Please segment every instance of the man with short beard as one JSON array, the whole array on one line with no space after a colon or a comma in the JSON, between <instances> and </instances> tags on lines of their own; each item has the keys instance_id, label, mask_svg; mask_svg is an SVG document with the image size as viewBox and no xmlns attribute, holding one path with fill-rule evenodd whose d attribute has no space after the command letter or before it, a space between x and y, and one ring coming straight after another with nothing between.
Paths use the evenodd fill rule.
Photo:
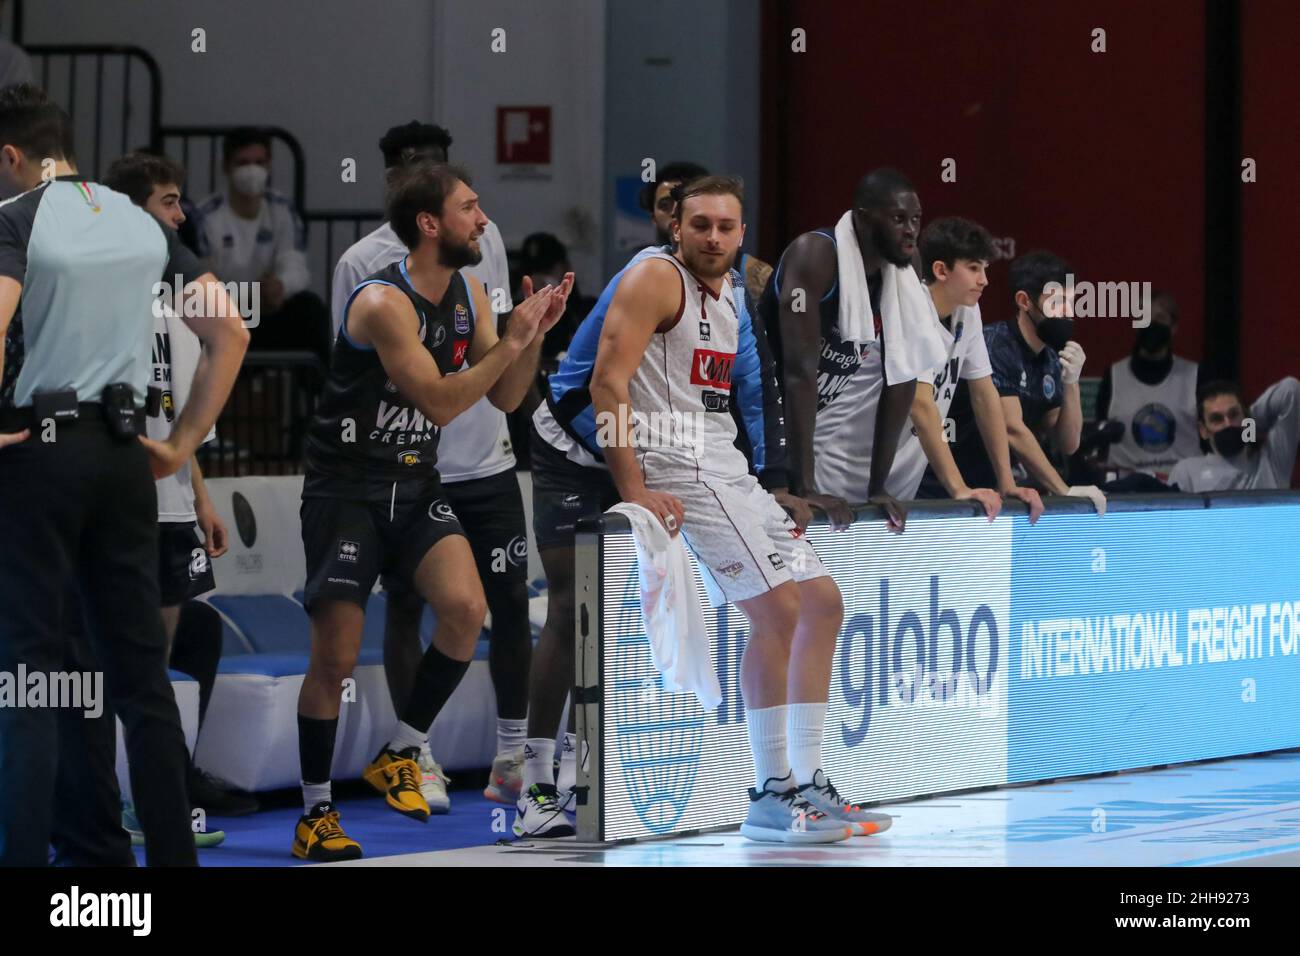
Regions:
<instances>
[{"instance_id":1,"label":"man with short beard","mask_svg":"<svg viewBox=\"0 0 1300 956\"><path fill-rule=\"evenodd\" d=\"M751 473L745 456L733 446L737 428L726 407L740 344L740 317L731 267L745 234L740 183L727 177L703 177L682 190L673 220L675 253L650 256L628 270L609 305L589 386L597 421L649 419L685 410L696 415L695 442L671 442L643 448L618 436L603 447L606 465L623 501L644 508L660 519L669 534L683 533L702 570L746 616L751 627L740 667L755 782L742 835L764 842L830 842L882 830L889 818L866 813L842 799L821 768L821 728L826 714L823 696L844 611L839 590L799 527Z\"/></svg>"},{"instance_id":2,"label":"man with short beard","mask_svg":"<svg viewBox=\"0 0 1300 956\"><path fill-rule=\"evenodd\" d=\"M907 508L885 491L901 432L912 406L917 376L944 363L945 355L931 306L912 265L921 223L921 205L912 184L898 171L885 168L866 174L856 186L852 207L835 226L802 234L786 248L760 301L759 312L775 354L784 391L791 490L828 514L833 527L847 527L853 513L842 497L822 493L821 480L828 476L818 460L823 453L855 438L847 432L860 431L865 417L872 435L868 500L883 507L891 531L902 532ZM877 387L858 389L850 402L843 399L852 379L860 374L870 376Z\"/></svg>"},{"instance_id":3,"label":"man with short beard","mask_svg":"<svg viewBox=\"0 0 1300 956\"><path fill-rule=\"evenodd\" d=\"M1300 439L1300 380L1289 375L1269 387L1250 407L1249 419L1243 414L1244 404L1240 388L1231 382L1214 380L1203 387L1198 400L1199 435L1209 448L1208 454L1181 460L1170 472L1169 483L1185 493L1198 493L1232 490L1284 489L1289 487L1297 456L1297 443Z\"/></svg>"},{"instance_id":4,"label":"man with short beard","mask_svg":"<svg viewBox=\"0 0 1300 956\"><path fill-rule=\"evenodd\" d=\"M464 170L423 160L400 171L389 193L388 220L410 253L359 284L346 305L323 394L308 433L301 522L308 571L304 602L312 622L312 655L299 699L299 743L305 812L297 823L292 849L295 857L323 861L358 858L362 848L344 833L332 803L329 780L343 681L351 675L360 648L367 598L381 572L403 578L433 608L437 623L432 642L420 661L409 699L399 709L397 730L364 773L396 812L424 822L430 814L416 760L433 722L469 667L486 612L485 598L469 544L443 491L435 464L439 430L486 395L502 411L516 408L535 374L543 335L562 315L573 276L533 295L529 281L500 339L484 287L467 282L459 270L479 259L478 240L488 223Z\"/></svg>"}]
</instances>

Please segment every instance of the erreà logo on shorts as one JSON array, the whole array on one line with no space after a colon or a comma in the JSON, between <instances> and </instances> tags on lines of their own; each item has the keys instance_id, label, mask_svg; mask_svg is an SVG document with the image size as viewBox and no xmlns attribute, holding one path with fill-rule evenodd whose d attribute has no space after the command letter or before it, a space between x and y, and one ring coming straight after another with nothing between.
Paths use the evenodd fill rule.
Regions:
<instances>
[{"instance_id":1,"label":"erre\u00e0 logo on shorts","mask_svg":"<svg viewBox=\"0 0 1300 956\"><path fill-rule=\"evenodd\" d=\"M56 893L51 898L50 925L54 927L79 928L88 927L130 927L134 936L148 936L151 931L151 894L146 892L124 893L82 893L77 885L73 885L68 893Z\"/></svg>"},{"instance_id":2,"label":"erre\u00e0 logo on shorts","mask_svg":"<svg viewBox=\"0 0 1300 956\"><path fill-rule=\"evenodd\" d=\"M338 545L338 560L355 564L358 560L360 546L358 542L344 539L340 539Z\"/></svg>"},{"instance_id":3,"label":"erre\u00e0 logo on shorts","mask_svg":"<svg viewBox=\"0 0 1300 956\"><path fill-rule=\"evenodd\" d=\"M695 349L693 356L690 382L694 385L730 389L732 372L735 354L702 349Z\"/></svg>"}]
</instances>

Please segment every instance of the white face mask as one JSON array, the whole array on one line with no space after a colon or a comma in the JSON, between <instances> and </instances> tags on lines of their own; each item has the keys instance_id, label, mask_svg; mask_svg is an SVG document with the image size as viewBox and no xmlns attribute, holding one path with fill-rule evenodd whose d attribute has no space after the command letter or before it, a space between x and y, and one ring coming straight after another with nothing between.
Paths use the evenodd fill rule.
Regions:
<instances>
[{"instance_id":1,"label":"white face mask","mask_svg":"<svg viewBox=\"0 0 1300 956\"><path fill-rule=\"evenodd\" d=\"M251 197L263 195L269 176L269 170L264 166L254 163L247 163L236 167L231 171L230 178L232 188L242 195Z\"/></svg>"}]
</instances>

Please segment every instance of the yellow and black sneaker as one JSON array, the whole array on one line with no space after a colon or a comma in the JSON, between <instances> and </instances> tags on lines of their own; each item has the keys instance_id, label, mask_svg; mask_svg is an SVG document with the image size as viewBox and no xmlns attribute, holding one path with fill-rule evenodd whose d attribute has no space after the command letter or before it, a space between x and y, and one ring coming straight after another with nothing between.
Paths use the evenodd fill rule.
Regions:
<instances>
[{"instance_id":1,"label":"yellow and black sneaker","mask_svg":"<svg viewBox=\"0 0 1300 956\"><path fill-rule=\"evenodd\" d=\"M421 791L422 775L416 760L418 748L396 752L383 748L363 773L364 779L379 792L384 795L389 806L405 816L427 823L431 809Z\"/></svg>"},{"instance_id":2,"label":"yellow and black sneaker","mask_svg":"<svg viewBox=\"0 0 1300 956\"><path fill-rule=\"evenodd\" d=\"M362 850L359 844L347 836L339 824L339 812L328 803L319 803L313 808L311 813L300 817L296 825L292 851L293 855L299 858L316 862L331 862L362 858Z\"/></svg>"}]
</instances>

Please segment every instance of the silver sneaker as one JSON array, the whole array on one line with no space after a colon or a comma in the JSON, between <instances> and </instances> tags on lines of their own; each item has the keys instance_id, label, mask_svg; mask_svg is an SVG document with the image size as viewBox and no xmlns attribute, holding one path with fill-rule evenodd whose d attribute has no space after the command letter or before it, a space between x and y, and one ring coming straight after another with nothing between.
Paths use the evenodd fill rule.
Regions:
<instances>
[{"instance_id":1,"label":"silver sneaker","mask_svg":"<svg viewBox=\"0 0 1300 956\"><path fill-rule=\"evenodd\" d=\"M749 814L739 830L744 837L760 842L797 843L829 843L845 840L854 832L852 827L843 820L831 817L803 799L797 790L779 792L767 789L770 780L765 782L763 790L749 789L750 804Z\"/></svg>"},{"instance_id":2,"label":"silver sneaker","mask_svg":"<svg viewBox=\"0 0 1300 956\"><path fill-rule=\"evenodd\" d=\"M798 788L796 792L801 798L831 818L840 820L853 827L854 835L874 835L890 829L893 818L887 814L870 812L850 802L837 791L822 770L818 769L814 774L812 782Z\"/></svg>"},{"instance_id":3,"label":"silver sneaker","mask_svg":"<svg viewBox=\"0 0 1300 956\"><path fill-rule=\"evenodd\" d=\"M521 750L513 753L498 754L494 759L490 773L489 783L484 790L484 796L491 801L507 804L512 804L518 801L522 788L523 750Z\"/></svg>"},{"instance_id":4,"label":"silver sneaker","mask_svg":"<svg viewBox=\"0 0 1300 956\"><path fill-rule=\"evenodd\" d=\"M434 759L427 743L421 747L417 762L421 775L420 791L427 803L431 814L444 814L449 812L450 804L447 787L450 782L449 778Z\"/></svg>"}]
</instances>

